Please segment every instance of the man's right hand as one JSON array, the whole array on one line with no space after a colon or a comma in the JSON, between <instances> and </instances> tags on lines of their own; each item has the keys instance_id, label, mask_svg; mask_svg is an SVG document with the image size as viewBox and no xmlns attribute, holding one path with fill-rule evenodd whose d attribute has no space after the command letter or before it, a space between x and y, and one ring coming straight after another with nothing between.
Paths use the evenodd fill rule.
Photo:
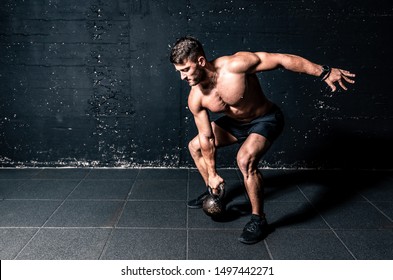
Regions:
<instances>
[{"instance_id":1,"label":"man's right hand","mask_svg":"<svg viewBox=\"0 0 393 280\"><path fill-rule=\"evenodd\" d=\"M224 179L217 174L213 176L209 176L208 180L208 184L212 190L214 194L218 194L219 192L219 186L224 183Z\"/></svg>"}]
</instances>

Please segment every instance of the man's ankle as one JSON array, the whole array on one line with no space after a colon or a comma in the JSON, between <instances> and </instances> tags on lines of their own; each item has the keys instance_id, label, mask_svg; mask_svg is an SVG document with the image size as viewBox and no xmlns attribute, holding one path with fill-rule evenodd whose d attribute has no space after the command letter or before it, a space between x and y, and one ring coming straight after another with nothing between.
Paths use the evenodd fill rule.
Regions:
<instances>
[{"instance_id":1,"label":"man's ankle","mask_svg":"<svg viewBox=\"0 0 393 280\"><path fill-rule=\"evenodd\" d=\"M253 220L257 220L261 221L266 219L266 217L264 213L260 214L258 214L252 213L251 218Z\"/></svg>"}]
</instances>

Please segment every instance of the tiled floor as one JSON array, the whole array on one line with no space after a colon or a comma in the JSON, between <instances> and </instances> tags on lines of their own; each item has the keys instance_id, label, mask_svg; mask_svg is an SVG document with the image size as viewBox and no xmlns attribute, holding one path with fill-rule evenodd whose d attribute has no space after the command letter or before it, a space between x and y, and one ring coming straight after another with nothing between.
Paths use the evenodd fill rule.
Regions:
<instances>
[{"instance_id":1,"label":"tiled floor","mask_svg":"<svg viewBox=\"0 0 393 280\"><path fill-rule=\"evenodd\" d=\"M336 259L393 259L393 172L383 171L368 172L271 170L263 170L266 186L266 199L265 208L269 222L274 230L264 241L254 245L245 245L236 240L249 218L249 207L243 189L240 172L234 169L219 170L227 183L226 197L228 210L226 218L220 221L213 221L200 210L188 209L185 202L203 192L203 182L195 169L42 169L0 169L0 259L145 259L187 259L191 260L206 259L282 259Z\"/></svg>"}]
</instances>

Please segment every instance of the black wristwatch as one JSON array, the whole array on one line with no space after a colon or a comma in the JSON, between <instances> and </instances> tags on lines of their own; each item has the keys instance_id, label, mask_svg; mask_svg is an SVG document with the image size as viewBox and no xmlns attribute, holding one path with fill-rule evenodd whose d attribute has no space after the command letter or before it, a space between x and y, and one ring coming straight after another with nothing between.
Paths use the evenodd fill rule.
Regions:
<instances>
[{"instance_id":1,"label":"black wristwatch","mask_svg":"<svg viewBox=\"0 0 393 280\"><path fill-rule=\"evenodd\" d=\"M329 75L331 71L331 68L330 67L326 65L322 65L322 72L319 77L322 80L320 81L324 81Z\"/></svg>"}]
</instances>

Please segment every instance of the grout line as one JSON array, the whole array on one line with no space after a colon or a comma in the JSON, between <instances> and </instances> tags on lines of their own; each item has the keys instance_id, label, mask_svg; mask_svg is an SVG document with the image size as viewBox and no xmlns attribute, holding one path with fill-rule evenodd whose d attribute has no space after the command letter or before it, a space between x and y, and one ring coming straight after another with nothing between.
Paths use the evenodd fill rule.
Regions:
<instances>
[{"instance_id":1,"label":"grout line","mask_svg":"<svg viewBox=\"0 0 393 280\"><path fill-rule=\"evenodd\" d=\"M68 198L67 201L77 201L94 202L98 202L102 201L105 202L110 201L117 202L127 200L127 201L136 202L184 202L184 200L182 199L137 199L107 198ZM4 198L1 200L10 201L63 201L66 199L60 198Z\"/></svg>"},{"instance_id":2,"label":"grout line","mask_svg":"<svg viewBox=\"0 0 393 280\"><path fill-rule=\"evenodd\" d=\"M109 242L112 238L114 234L115 229L119 228L118 225L119 222L124 212L126 206L131 195L132 191L134 188L141 169L138 169L138 174L136 175L132 185L125 199L119 214L116 221L113 226L109 235L98 258L100 261L108 249L109 243Z\"/></svg>"},{"instance_id":3,"label":"grout line","mask_svg":"<svg viewBox=\"0 0 393 280\"><path fill-rule=\"evenodd\" d=\"M35 179L33 178L39 175L39 174L43 172L45 168L40 168L40 171L36 173L31 177L29 178L31 179Z\"/></svg>"},{"instance_id":4,"label":"grout line","mask_svg":"<svg viewBox=\"0 0 393 280\"><path fill-rule=\"evenodd\" d=\"M238 231L243 229L243 227L239 227L241 226L237 227L232 227L224 228L226 227L220 228L215 228L201 227L189 228L189 229L201 231L234 231L234 230ZM184 227L182 228L160 228L163 229L184 229ZM154 229L159 229L157 228L151 228ZM127 228L131 228L133 227L129 227Z\"/></svg>"},{"instance_id":5,"label":"grout line","mask_svg":"<svg viewBox=\"0 0 393 280\"><path fill-rule=\"evenodd\" d=\"M83 180L83 178L22 178L20 179L0 179L0 183L3 180L8 180L17 181L19 180L24 181L74 181ZM120 180L119 178L117 181Z\"/></svg>"},{"instance_id":6,"label":"grout line","mask_svg":"<svg viewBox=\"0 0 393 280\"><path fill-rule=\"evenodd\" d=\"M38 233L39 232L41 231L41 227L39 227L29 240L27 242L19 251L15 256L13 259L14 260L18 259L17 258L20 254L27 246L33 239Z\"/></svg>"},{"instance_id":7,"label":"grout line","mask_svg":"<svg viewBox=\"0 0 393 280\"><path fill-rule=\"evenodd\" d=\"M90 169L85 175L73 189L63 201L53 212L41 226L36 232L28 241L16 255L14 258L14 261L21 253L30 243L37 235L45 226L48 222L55 214L58 210L65 202L67 199L81 183L85 177L86 178L91 171ZM43 171L45 168L42 169L42 170Z\"/></svg>"},{"instance_id":8,"label":"grout line","mask_svg":"<svg viewBox=\"0 0 393 280\"><path fill-rule=\"evenodd\" d=\"M189 209L186 204L186 261L187 260L189 259L189 223ZM190 169L188 169L187 187L186 196L186 203L189 197L190 178Z\"/></svg>"},{"instance_id":9,"label":"grout line","mask_svg":"<svg viewBox=\"0 0 393 280\"><path fill-rule=\"evenodd\" d=\"M11 201L63 201L63 203L65 199L63 198L5 198L2 200ZM92 202L96 201L97 202L102 201L106 202L107 201L114 201L112 202L124 201L124 199L118 198L107 198L109 199L103 198L99 198L95 199L87 198L86 199L82 198L74 198L72 199L67 199L67 201L79 201Z\"/></svg>"},{"instance_id":10,"label":"grout line","mask_svg":"<svg viewBox=\"0 0 393 280\"><path fill-rule=\"evenodd\" d=\"M116 227L116 229L120 229L135 230L180 230L184 231L187 229L184 227L149 227L127 226L119 226L121 227Z\"/></svg>"},{"instance_id":11,"label":"grout line","mask_svg":"<svg viewBox=\"0 0 393 280\"><path fill-rule=\"evenodd\" d=\"M269 256L271 260L274 260L273 256L266 240L265 238L263 241L266 248Z\"/></svg>"},{"instance_id":12,"label":"grout line","mask_svg":"<svg viewBox=\"0 0 393 280\"><path fill-rule=\"evenodd\" d=\"M333 228L322 215L314 205L305 194L297 184L298 191L299 190L302 194L315 210L318 214L320 217L325 223L336 237L342 244L353 258L355 260L357 260L356 256L353 253L344 242L338 235L336 231Z\"/></svg>"},{"instance_id":13,"label":"grout line","mask_svg":"<svg viewBox=\"0 0 393 280\"><path fill-rule=\"evenodd\" d=\"M392 219L379 208L371 201L365 197L366 196L360 195L369 203L379 212L384 216L391 222L393 222L393 219Z\"/></svg>"},{"instance_id":14,"label":"grout line","mask_svg":"<svg viewBox=\"0 0 393 280\"><path fill-rule=\"evenodd\" d=\"M354 259L355 260L357 260L356 256L355 256L345 243L338 235L336 231L328 224L329 228L331 229L333 233L336 237L343 245ZM322 217L323 220L327 223L325 219Z\"/></svg>"},{"instance_id":15,"label":"grout line","mask_svg":"<svg viewBox=\"0 0 393 280\"><path fill-rule=\"evenodd\" d=\"M67 201L113 201L119 201L124 202L122 207L118 211L118 216L113 226L107 227L45 227L45 229L106 229L109 233L98 259L100 259L104 256L114 235L115 229L129 229L164 230L186 230L186 259L189 260L189 243L190 231L192 230L215 231L236 230L241 228L190 228L189 217L190 210L186 206L186 227L169 227L165 228L155 227L119 227L118 224L123 214L128 201L169 201L167 200L150 200L130 199L132 192L136 190L134 187L139 176L140 178L141 169L138 169L137 175L132 179L123 179L126 180L130 180L131 186L125 199L70 199L71 194L81 185L81 183L90 180L102 180L100 179L86 179L91 172L91 169L82 179L41 179L33 178L25 180L73 180L75 181L80 180L76 186L71 191L65 199L60 198L58 199L7 199L10 200L57 201L62 202L52 213L42 226L30 227L0 227L1 228L27 228L32 229L33 235L16 255L13 259L17 259L39 233L54 215L58 212L60 207ZM298 184L294 184L315 210L320 217L328 227L327 231L331 231L347 250L352 257L356 260L355 256L340 237L336 231L327 221L302 190ZM187 176L186 191L187 195L186 200L188 200L190 191L190 179L192 174L191 171L193 169L187 168ZM393 220L389 217L371 201L362 195L361 196L387 218L392 222ZM269 256L273 261L273 255L269 247L268 243L265 238L264 243ZM34 176L36 176L47 169L45 167L37 172ZM184 200L169 200L172 201L180 201L184 202Z\"/></svg>"},{"instance_id":16,"label":"grout line","mask_svg":"<svg viewBox=\"0 0 393 280\"><path fill-rule=\"evenodd\" d=\"M45 230L50 229L110 229L113 227L111 226L49 226L44 228Z\"/></svg>"}]
</instances>

